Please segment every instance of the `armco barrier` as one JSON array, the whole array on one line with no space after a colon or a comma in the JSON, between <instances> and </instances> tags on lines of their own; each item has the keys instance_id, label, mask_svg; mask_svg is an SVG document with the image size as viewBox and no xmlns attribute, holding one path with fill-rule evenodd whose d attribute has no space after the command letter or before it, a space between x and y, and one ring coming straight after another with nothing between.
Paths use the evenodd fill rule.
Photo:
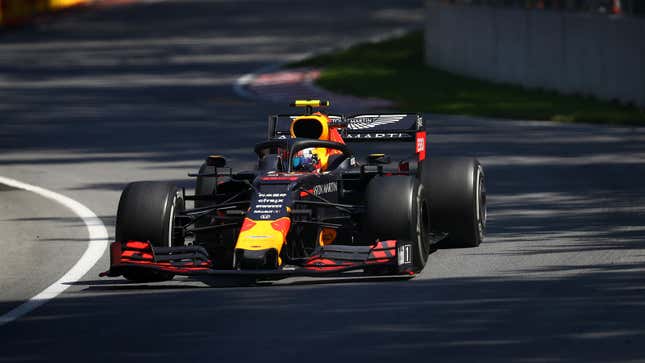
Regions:
<instances>
[{"instance_id":1,"label":"armco barrier","mask_svg":"<svg viewBox=\"0 0 645 363\"><path fill-rule=\"evenodd\" d=\"M568 94L579 94L592 95L602 99L630 102L645 108L645 19L594 14L538 10L512 9L495 7L456 5L429 0L427 4L427 19L425 33L426 60L428 64L452 72L492 81L517 84L530 88L555 90Z\"/></svg>"},{"instance_id":2,"label":"armco barrier","mask_svg":"<svg viewBox=\"0 0 645 363\"><path fill-rule=\"evenodd\" d=\"M88 3L90 0L0 0L0 25L4 26L21 24L27 22L35 16L45 13Z\"/></svg>"}]
</instances>

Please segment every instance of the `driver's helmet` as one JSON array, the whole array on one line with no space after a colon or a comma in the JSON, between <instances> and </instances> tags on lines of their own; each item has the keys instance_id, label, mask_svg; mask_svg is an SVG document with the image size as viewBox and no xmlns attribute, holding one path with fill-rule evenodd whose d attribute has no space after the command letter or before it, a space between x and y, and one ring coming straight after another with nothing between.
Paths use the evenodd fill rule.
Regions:
<instances>
[{"instance_id":1,"label":"driver's helmet","mask_svg":"<svg viewBox=\"0 0 645 363\"><path fill-rule=\"evenodd\" d=\"M296 117L292 122L290 128L291 137L314 139L337 142L343 144L345 144L337 129L329 127L329 117L317 112L312 114ZM302 150L295 154L292 159L292 164L293 170L300 171L312 171L323 172L327 171L328 162L331 155L343 153L339 150L321 147L316 147Z\"/></svg>"},{"instance_id":2,"label":"driver's helmet","mask_svg":"<svg viewBox=\"0 0 645 363\"><path fill-rule=\"evenodd\" d=\"M295 154L292 160L293 170L298 171L305 171L307 172L320 171L322 167L320 158L316 152L316 148L309 148L301 150Z\"/></svg>"}]
</instances>

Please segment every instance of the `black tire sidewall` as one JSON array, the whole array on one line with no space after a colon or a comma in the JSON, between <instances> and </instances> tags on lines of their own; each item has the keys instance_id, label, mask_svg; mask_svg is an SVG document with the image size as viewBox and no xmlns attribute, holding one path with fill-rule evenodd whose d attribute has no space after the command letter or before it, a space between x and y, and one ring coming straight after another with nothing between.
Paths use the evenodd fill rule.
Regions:
<instances>
[{"instance_id":1,"label":"black tire sidewall","mask_svg":"<svg viewBox=\"0 0 645 363\"><path fill-rule=\"evenodd\" d=\"M426 264L429 253L429 242L427 238L427 223L423 220L428 216L424 216L423 210L425 202L423 184L415 182L412 187L413 188L411 208L410 211L410 232L411 240L414 244L415 250L413 257L413 262L416 272L420 272Z\"/></svg>"},{"instance_id":2,"label":"black tire sidewall","mask_svg":"<svg viewBox=\"0 0 645 363\"><path fill-rule=\"evenodd\" d=\"M478 206L480 202L479 195L480 180L484 184L484 171L477 159L461 157L435 157L425 161L422 169L421 178L425 188L426 197L429 203L429 216L433 233L447 233L447 237L438 245L443 248L476 247L483 241L485 230L485 220L481 220Z\"/></svg>"},{"instance_id":3,"label":"black tire sidewall","mask_svg":"<svg viewBox=\"0 0 645 363\"><path fill-rule=\"evenodd\" d=\"M486 229L486 214L485 183L485 177L483 169L479 162L475 163L473 180L474 180L473 194L474 206L474 227L476 240L473 245L478 246L483 241ZM482 214L481 205L483 202L483 212Z\"/></svg>"},{"instance_id":4,"label":"black tire sidewall","mask_svg":"<svg viewBox=\"0 0 645 363\"><path fill-rule=\"evenodd\" d=\"M417 272L422 270L428 260L429 248L427 214L424 215L423 210L428 207L423 186L414 177L402 176L377 176L368 184L366 199L367 209L366 218L363 223L370 229L366 235L368 239L366 242L372 242L377 238L383 240L399 240L413 243L413 264Z\"/></svg>"},{"instance_id":5,"label":"black tire sidewall","mask_svg":"<svg viewBox=\"0 0 645 363\"><path fill-rule=\"evenodd\" d=\"M169 197L170 207L166 209L165 214L163 218L164 221L168 221L165 224L165 236L167 236L167 240L163 242L165 242L165 246L173 246L182 245L184 241L179 241L173 240L173 229L176 215L178 211L182 211L185 208L183 199L180 194L178 188L174 187Z\"/></svg>"},{"instance_id":6,"label":"black tire sidewall","mask_svg":"<svg viewBox=\"0 0 645 363\"><path fill-rule=\"evenodd\" d=\"M177 187L170 183L162 182L135 182L127 185L122 194L119 202L115 232L117 242L124 243L133 240L145 242L149 241L153 246L172 246L172 230L176 212L184 209L184 202ZM134 282L154 282L170 280L174 275L169 272L145 269L125 271L124 278Z\"/></svg>"},{"instance_id":7,"label":"black tire sidewall","mask_svg":"<svg viewBox=\"0 0 645 363\"><path fill-rule=\"evenodd\" d=\"M184 209L184 203L179 193L178 188L171 183L163 182L135 182L127 185L121 196L118 208L115 232L117 242L126 242L131 240L148 241L155 246L171 246L171 225L177 210Z\"/></svg>"}]
</instances>

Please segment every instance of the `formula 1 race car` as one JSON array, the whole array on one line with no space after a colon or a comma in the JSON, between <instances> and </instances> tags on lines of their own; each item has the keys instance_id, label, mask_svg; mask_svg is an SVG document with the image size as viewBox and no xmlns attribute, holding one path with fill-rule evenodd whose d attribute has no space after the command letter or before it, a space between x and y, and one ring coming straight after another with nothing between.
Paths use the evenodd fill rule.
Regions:
<instances>
[{"instance_id":1,"label":"formula 1 race car","mask_svg":"<svg viewBox=\"0 0 645 363\"><path fill-rule=\"evenodd\" d=\"M268 139L256 145L257 167L252 171L233 172L222 156L210 155L196 174L188 174L196 179L195 195L187 195L184 190L165 182L136 182L126 185L119 202L116 223L116 241L112 243L110 269L101 276L123 276L129 280L140 282L164 281L183 274L204 281L222 276L244 276L255 279L279 279L294 276L315 276L345 273L349 271L370 275L414 275L424 268L429 254L439 244L452 247L477 247L484 238L486 219L486 194L483 168L474 158L426 157L426 127L421 116L414 114L384 114L344 116L313 113L313 107L329 106L327 101L309 100L292 103L307 110L302 115L275 115L269 117ZM358 142L384 143L392 141L410 142L415 147L413 157L396 161L386 154L371 154L360 161L347 144ZM194 201L194 208L186 208L186 201Z\"/></svg>"}]
</instances>

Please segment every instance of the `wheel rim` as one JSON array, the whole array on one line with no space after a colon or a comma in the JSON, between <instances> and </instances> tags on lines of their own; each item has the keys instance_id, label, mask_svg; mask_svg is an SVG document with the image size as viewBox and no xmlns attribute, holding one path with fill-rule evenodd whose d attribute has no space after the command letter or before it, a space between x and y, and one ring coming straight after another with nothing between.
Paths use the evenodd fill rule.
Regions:
<instances>
[{"instance_id":1,"label":"wheel rim","mask_svg":"<svg viewBox=\"0 0 645 363\"><path fill-rule=\"evenodd\" d=\"M477 213L477 225L480 238L482 238L485 232L487 216L486 195L486 191L485 180L483 172L480 167L478 167L477 176L477 195L476 199L477 203L476 209Z\"/></svg>"},{"instance_id":2,"label":"wheel rim","mask_svg":"<svg viewBox=\"0 0 645 363\"><path fill-rule=\"evenodd\" d=\"M176 204L177 200L176 195L171 202L170 209L168 225L168 240L167 238L168 243L168 247L172 247L173 245L174 226L175 212Z\"/></svg>"},{"instance_id":3,"label":"wheel rim","mask_svg":"<svg viewBox=\"0 0 645 363\"><path fill-rule=\"evenodd\" d=\"M426 260L429 253L429 249L425 242L426 224L425 226L424 220L426 216L425 206L422 200L423 191L423 187L424 186L420 185L417 191L416 202L416 208L417 212L416 219L416 240L418 247L418 257L419 261L418 266L419 270L423 268Z\"/></svg>"},{"instance_id":4,"label":"wheel rim","mask_svg":"<svg viewBox=\"0 0 645 363\"><path fill-rule=\"evenodd\" d=\"M174 211L175 209L174 200L171 206L169 218L168 233L168 247L172 246L173 229Z\"/></svg>"}]
</instances>

